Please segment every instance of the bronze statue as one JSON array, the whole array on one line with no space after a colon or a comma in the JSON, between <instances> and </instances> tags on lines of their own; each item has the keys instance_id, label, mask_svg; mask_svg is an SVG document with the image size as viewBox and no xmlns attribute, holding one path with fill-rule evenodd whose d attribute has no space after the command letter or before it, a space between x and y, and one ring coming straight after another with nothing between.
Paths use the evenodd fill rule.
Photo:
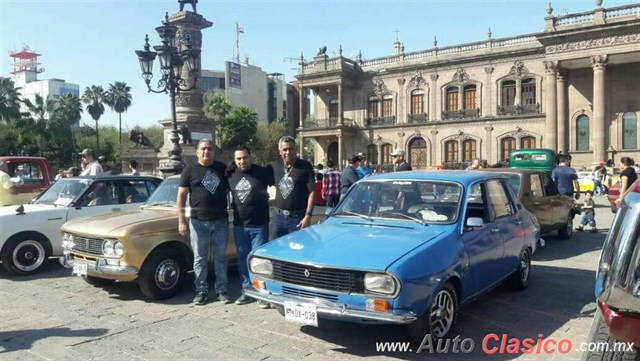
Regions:
<instances>
[{"instance_id":1,"label":"bronze statue","mask_svg":"<svg viewBox=\"0 0 640 361\"><path fill-rule=\"evenodd\" d=\"M180 5L180 11L183 11L184 9L185 4L191 4L194 13L197 13L196 8L197 0L178 0L178 1Z\"/></svg>"},{"instance_id":2,"label":"bronze statue","mask_svg":"<svg viewBox=\"0 0 640 361\"><path fill-rule=\"evenodd\" d=\"M138 131L134 129L130 131L130 137L129 139L133 142L135 147L150 147L155 149L149 138L144 135L142 131Z\"/></svg>"},{"instance_id":3,"label":"bronze statue","mask_svg":"<svg viewBox=\"0 0 640 361\"><path fill-rule=\"evenodd\" d=\"M181 125L179 129L179 132L181 136L182 142L182 144L192 144L191 132L190 131L187 125Z\"/></svg>"}]
</instances>

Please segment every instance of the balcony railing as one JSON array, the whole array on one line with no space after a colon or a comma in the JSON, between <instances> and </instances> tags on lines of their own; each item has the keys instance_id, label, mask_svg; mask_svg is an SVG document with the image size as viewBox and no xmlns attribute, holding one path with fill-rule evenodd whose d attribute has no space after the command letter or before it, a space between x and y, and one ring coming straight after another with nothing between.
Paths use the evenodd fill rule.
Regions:
<instances>
[{"instance_id":1,"label":"balcony railing","mask_svg":"<svg viewBox=\"0 0 640 361\"><path fill-rule=\"evenodd\" d=\"M498 116L510 115L531 114L540 113L540 104L527 104L525 105L518 105L498 106L497 113Z\"/></svg>"},{"instance_id":2,"label":"balcony railing","mask_svg":"<svg viewBox=\"0 0 640 361\"><path fill-rule=\"evenodd\" d=\"M442 119L445 120L466 119L473 118L480 118L480 109L479 108L475 109L467 109L451 111L442 111Z\"/></svg>"},{"instance_id":3,"label":"balcony railing","mask_svg":"<svg viewBox=\"0 0 640 361\"><path fill-rule=\"evenodd\" d=\"M366 125L370 127L373 126L379 126L392 125L396 124L396 117L394 116L386 116L388 117L383 117L367 118L366 121Z\"/></svg>"},{"instance_id":4,"label":"balcony railing","mask_svg":"<svg viewBox=\"0 0 640 361\"><path fill-rule=\"evenodd\" d=\"M429 120L428 119L427 113L423 113L419 114L409 114L408 117L408 123L411 124L421 123L425 123Z\"/></svg>"},{"instance_id":5,"label":"balcony railing","mask_svg":"<svg viewBox=\"0 0 640 361\"><path fill-rule=\"evenodd\" d=\"M339 126L339 118L329 118L327 119L306 120L304 123L304 129L311 129L324 128L335 127ZM343 118L342 125L345 126L354 126L355 122L351 119Z\"/></svg>"}]
</instances>

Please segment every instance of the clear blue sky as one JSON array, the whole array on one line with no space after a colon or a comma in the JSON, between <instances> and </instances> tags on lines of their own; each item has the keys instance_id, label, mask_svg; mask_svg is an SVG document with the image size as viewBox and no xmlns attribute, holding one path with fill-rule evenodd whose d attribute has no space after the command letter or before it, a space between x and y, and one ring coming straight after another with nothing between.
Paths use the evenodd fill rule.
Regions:
<instances>
[{"instance_id":1,"label":"clear blue sky","mask_svg":"<svg viewBox=\"0 0 640 361\"><path fill-rule=\"evenodd\" d=\"M430 48L436 35L439 47L484 40L490 27L494 38L507 37L542 31L548 1L468 1L311 1L301 0L279 1L227 1L199 0L197 11L215 25L203 31L202 65L204 69L219 70L224 69L224 61L232 58L235 41L235 22L244 27L240 43L241 60L248 54L251 63L266 71L284 73L287 81L294 80L297 64L284 58L299 58L301 51L307 59L311 59L321 46L327 46L327 55L332 56L342 44L343 56L352 57L361 49L364 59L391 55L396 30L408 53ZM123 130L138 125L147 126L170 116L168 95L147 93L134 50L142 49L145 34L149 34L152 46L160 43L155 29L163 19L165 12L173 13L179 10L178 0L67 0L0 0L1 66L3 76L10 76L11 64L10 51L19 50L26 44L43 56L39 58L45 70L40 79L61 78L80 85L80 92L92 84L106 86L115 81L124 81L132 87L133 105L123 116ZM594 0L567 1L552 1L555 15L594 10ZM117 125L117 114L108 110L101 119L102 124ZM604 0L602 7L611 7L633 2ZM94 125L88 114L83 114L83 123Z\"/></svg>"}]
</instances>

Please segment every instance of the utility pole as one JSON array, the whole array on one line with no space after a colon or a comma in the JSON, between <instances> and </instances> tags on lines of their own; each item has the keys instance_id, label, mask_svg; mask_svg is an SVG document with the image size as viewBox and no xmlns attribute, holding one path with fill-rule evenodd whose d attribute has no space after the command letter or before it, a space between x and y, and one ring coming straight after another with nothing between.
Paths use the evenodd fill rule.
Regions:
<instances>
[{"instance_id":1,"label":"utility pole","mask_svg":"<svg viewBox=\"0 0 640 361\"><path fill-rule=\"evenodd\" d=\"M239 44L240 38L240 34L244 34L244 27L240 26L236 21L235 40L235 45L233 59L235 62L239 64L240 62L239 57L240 59L240 48Z\"/></svg>"}]
</instances>

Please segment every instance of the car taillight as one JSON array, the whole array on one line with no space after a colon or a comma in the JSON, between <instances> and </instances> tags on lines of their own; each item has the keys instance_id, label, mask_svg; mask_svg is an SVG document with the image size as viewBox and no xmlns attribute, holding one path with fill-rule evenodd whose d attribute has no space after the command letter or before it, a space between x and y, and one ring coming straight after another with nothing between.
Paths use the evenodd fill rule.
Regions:
<instances>
[{"instance_id":1,"label":"car taillight","mask_svg":"<svg viewBox=\"0 0 640 361\"><path fill-rule=\"evenodd\" d=\"M636 193L640 193L640 178L634 182L630 187L629 191L632 192Z\"/></svg>"}]
</instances>

